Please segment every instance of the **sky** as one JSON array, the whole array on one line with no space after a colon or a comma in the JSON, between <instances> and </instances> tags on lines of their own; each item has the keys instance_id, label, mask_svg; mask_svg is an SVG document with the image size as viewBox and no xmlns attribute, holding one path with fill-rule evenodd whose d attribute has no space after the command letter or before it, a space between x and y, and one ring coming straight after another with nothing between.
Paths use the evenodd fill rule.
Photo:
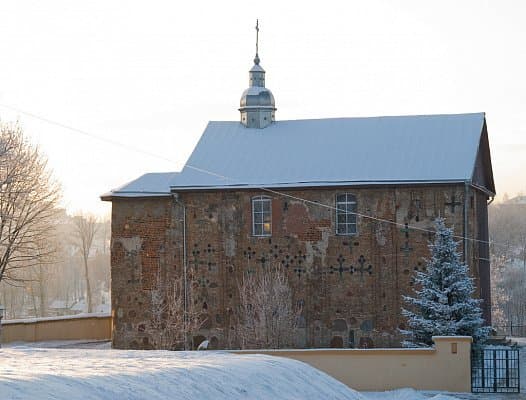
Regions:
<instances>
[{"instance_id":1,"label":"sky","mask_svg":"<svg viewBox=\"0 0 526 400\"><path fill-rule=\"evenodd\" d=\"M100 201L100 195L147 172L180 171L209 120L239 120L239 98L246 87L255 52L255 20L260 18L260 62L267 72L266 83L276 98L276 120L314 118L486 112L495 179L498 195L526 192L526 2L521 0L411 1L407 0L331 1L184 1L48 1L6 0L0 1L0 120L18 120L31 140L40 146L63 189L63 205L72 213L83 211L103 215L109 213L112 204Z\"/></svg>"}]
</instances>

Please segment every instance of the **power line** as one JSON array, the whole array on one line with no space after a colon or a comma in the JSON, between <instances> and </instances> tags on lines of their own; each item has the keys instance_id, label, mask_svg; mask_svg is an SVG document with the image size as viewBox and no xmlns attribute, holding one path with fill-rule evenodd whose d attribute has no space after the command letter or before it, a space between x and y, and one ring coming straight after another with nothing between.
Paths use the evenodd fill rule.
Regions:
<instances>
[{"instance_id":1,"label":"power line","mask_svg":"<svg viewBox=\"0 0 526 400\"><path fill-rule=\"evenodd\" d=\"M176 161L154 153L100 136L81 129L76 128L33 113L22 110L16 107L4 104L0 104L0 106L30 117L62 128L112 145L117 147L121 147L131 151L167 161L172 163L176 163ZM317 202L271 189L263 186L258 186L257 189L313 205L318 206L336 211L346 212L364 218L412 230L435 234L434 230L419 227L407 224L380 218L356 212L339 209L337 207ZM244 183L234 178L230 177L189 164L185 164L185 167L222 179L236 183ZM509 244L500 243L493 241L487 241L460 235L453 235L454 238L461 240L466 240L474 242L505 247L509 247Z\"/></svg>"},{"instance_id":2,"label":"power line","mask_svg":"<svg viewBox=\"0 0 526 400\"><path fill-rule=\"evenodd\" d=\"M0 107L2 107L10 110L30 117L47 123L53 125L75 132L84 136L98 140L115 146L124 148L131 151L141 154L143 154L166 161L173 163L177 163L175 161L158 154L147 151L143 149L109 139L105 137L93 134L84 130L73 127L30 112L28 112L12 106L4 104L0 104Z\"/></svg>"},{"instance_id":3,"label":"power line","mask_svg":"<svg viewBox=\"0 0 526 400\"><path fill-rule=\"evenodd\" d=\"M337 207L321 203L303 198L280 192L274 190L266 187L256 187L257 189L299 201L337 211L345 212L369 219L384 223L392 224L403 228L435 234L435 231L428 229L405 224L368 215L357 212L353 212L345 210L339 209ZM466 240L488 244L492 244L509 247L508 245L495 242L466 237L465 236L453 235L452 237L459 239ZM201 168L186 164L185 167L201 172L206 173L227 180L231 180L233 179Z\"/></svg>"}]
</instances>

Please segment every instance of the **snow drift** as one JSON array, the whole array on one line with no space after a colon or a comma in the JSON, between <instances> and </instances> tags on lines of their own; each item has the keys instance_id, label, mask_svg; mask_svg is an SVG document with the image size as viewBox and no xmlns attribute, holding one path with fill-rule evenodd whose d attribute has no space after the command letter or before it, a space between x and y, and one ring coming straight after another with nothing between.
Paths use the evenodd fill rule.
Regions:
<instances>
[{"instance_id":1,"label":"snow drift","mask_svg":"<svg viewBox=\"0 0 526 400\"><path fill-rule=\"evenodd\" d=\"M158 399L273 399L329 399L362 400L362 395L329 376L299 361L263 355L236 355L223 352L194 352L136 351L34 348L22 346L0 349L0 399L65 399L69 400Z\"/></svg>"}]
</instances>

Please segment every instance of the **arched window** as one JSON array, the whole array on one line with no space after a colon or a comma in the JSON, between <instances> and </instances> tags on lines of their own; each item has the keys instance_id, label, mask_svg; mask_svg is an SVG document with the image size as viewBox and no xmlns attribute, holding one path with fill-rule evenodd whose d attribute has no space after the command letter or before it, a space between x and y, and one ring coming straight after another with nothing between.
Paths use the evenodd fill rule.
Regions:
<instances>
[{"instance_id":1,"label":"arched window","mask_svg":"<svg viewBox=\"0 0 526 400\"><path fill-rule=\"evenodd\" d=\"M355 235L357 232L357 222L356 213L357 207L356 198L353 194L346 193L342 194L338 194L336 197L336 234L341 235Z\"/></svg>"},{"instance_id":2,"label":"arched window","mask_svg":"<svg viewBox=\"0 0 526 400\"><path fill-rule=\"evenodd\" d=\"M271 222L271 198L266 196L257 196L252 198L252 234L255 236L271 236L272 231Z\"/></svg>"}]
</instances>

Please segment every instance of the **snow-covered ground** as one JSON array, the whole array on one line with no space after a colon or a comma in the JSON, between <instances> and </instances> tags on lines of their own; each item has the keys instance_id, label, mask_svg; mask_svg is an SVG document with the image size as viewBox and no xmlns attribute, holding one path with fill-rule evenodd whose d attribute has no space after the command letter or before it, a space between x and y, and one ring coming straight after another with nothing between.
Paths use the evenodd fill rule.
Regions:
<instances>
[{"instance_id":1,"label":"snow-covered ground","mask_svg":"<svg viewBox=\"0 0 526 400\"><path fill-rule=\"evenodd\" d=\"M377 393L358 393L325 374L301 362L283 358L260 355L241 355L215 351L195 352L141 351L110 350L108 342L57 341L31 344L12 344L0 349L0 399L66 399L70 400L141 399L198 399L202 400L213 399L299 399L304 400L327 399L376 400L450 400L487 398L468 394L424 393L409 389ZM505 397L510 400L516 397Z\"/></svg>"},{"instance_id":2,"label":"snow-covered ground","mask_svg":"<svg viewBox=\"0 0 526 400\"><path fill-rule=\"evenodd\" d=\"M420 392L413 389L406 388L397 390L384 392L373 392L363 393L365 400L459 400L458 398L451 395L450 394L438 393L431 394L431 393Z\"/></svg>"},{"instance_id":3,"label":"snow-covered ground","mask_svg":"<svg viewBox=\"0 0 526 400\"><path fill-rule=\"evenodd\" d=\"M0 349L0 399L65 399L69 400L110 399L198 399L202 400L237 399L328 399L362 400L362 396L329 376L303 363L288 359L259 355L235 355L223 352L126 351L91 349L60 349L17 346Z\"/></svg>"},{"instance_id":4,"label":"snow-covered ground","mask_svg":"<svg viewBox=\"0 0 526 400\"><path fill-rule=\"evenodd\" d=\"M18 319L6 320L2 320L2 325L18 324L25 323L30 323L50 321L65 320L75 319L92 318L104 318L112 316L109 312L105 311L105 312L82 313L78 314L60 316L44 317L37 317Z\"/></svg>"}]
</instances>

